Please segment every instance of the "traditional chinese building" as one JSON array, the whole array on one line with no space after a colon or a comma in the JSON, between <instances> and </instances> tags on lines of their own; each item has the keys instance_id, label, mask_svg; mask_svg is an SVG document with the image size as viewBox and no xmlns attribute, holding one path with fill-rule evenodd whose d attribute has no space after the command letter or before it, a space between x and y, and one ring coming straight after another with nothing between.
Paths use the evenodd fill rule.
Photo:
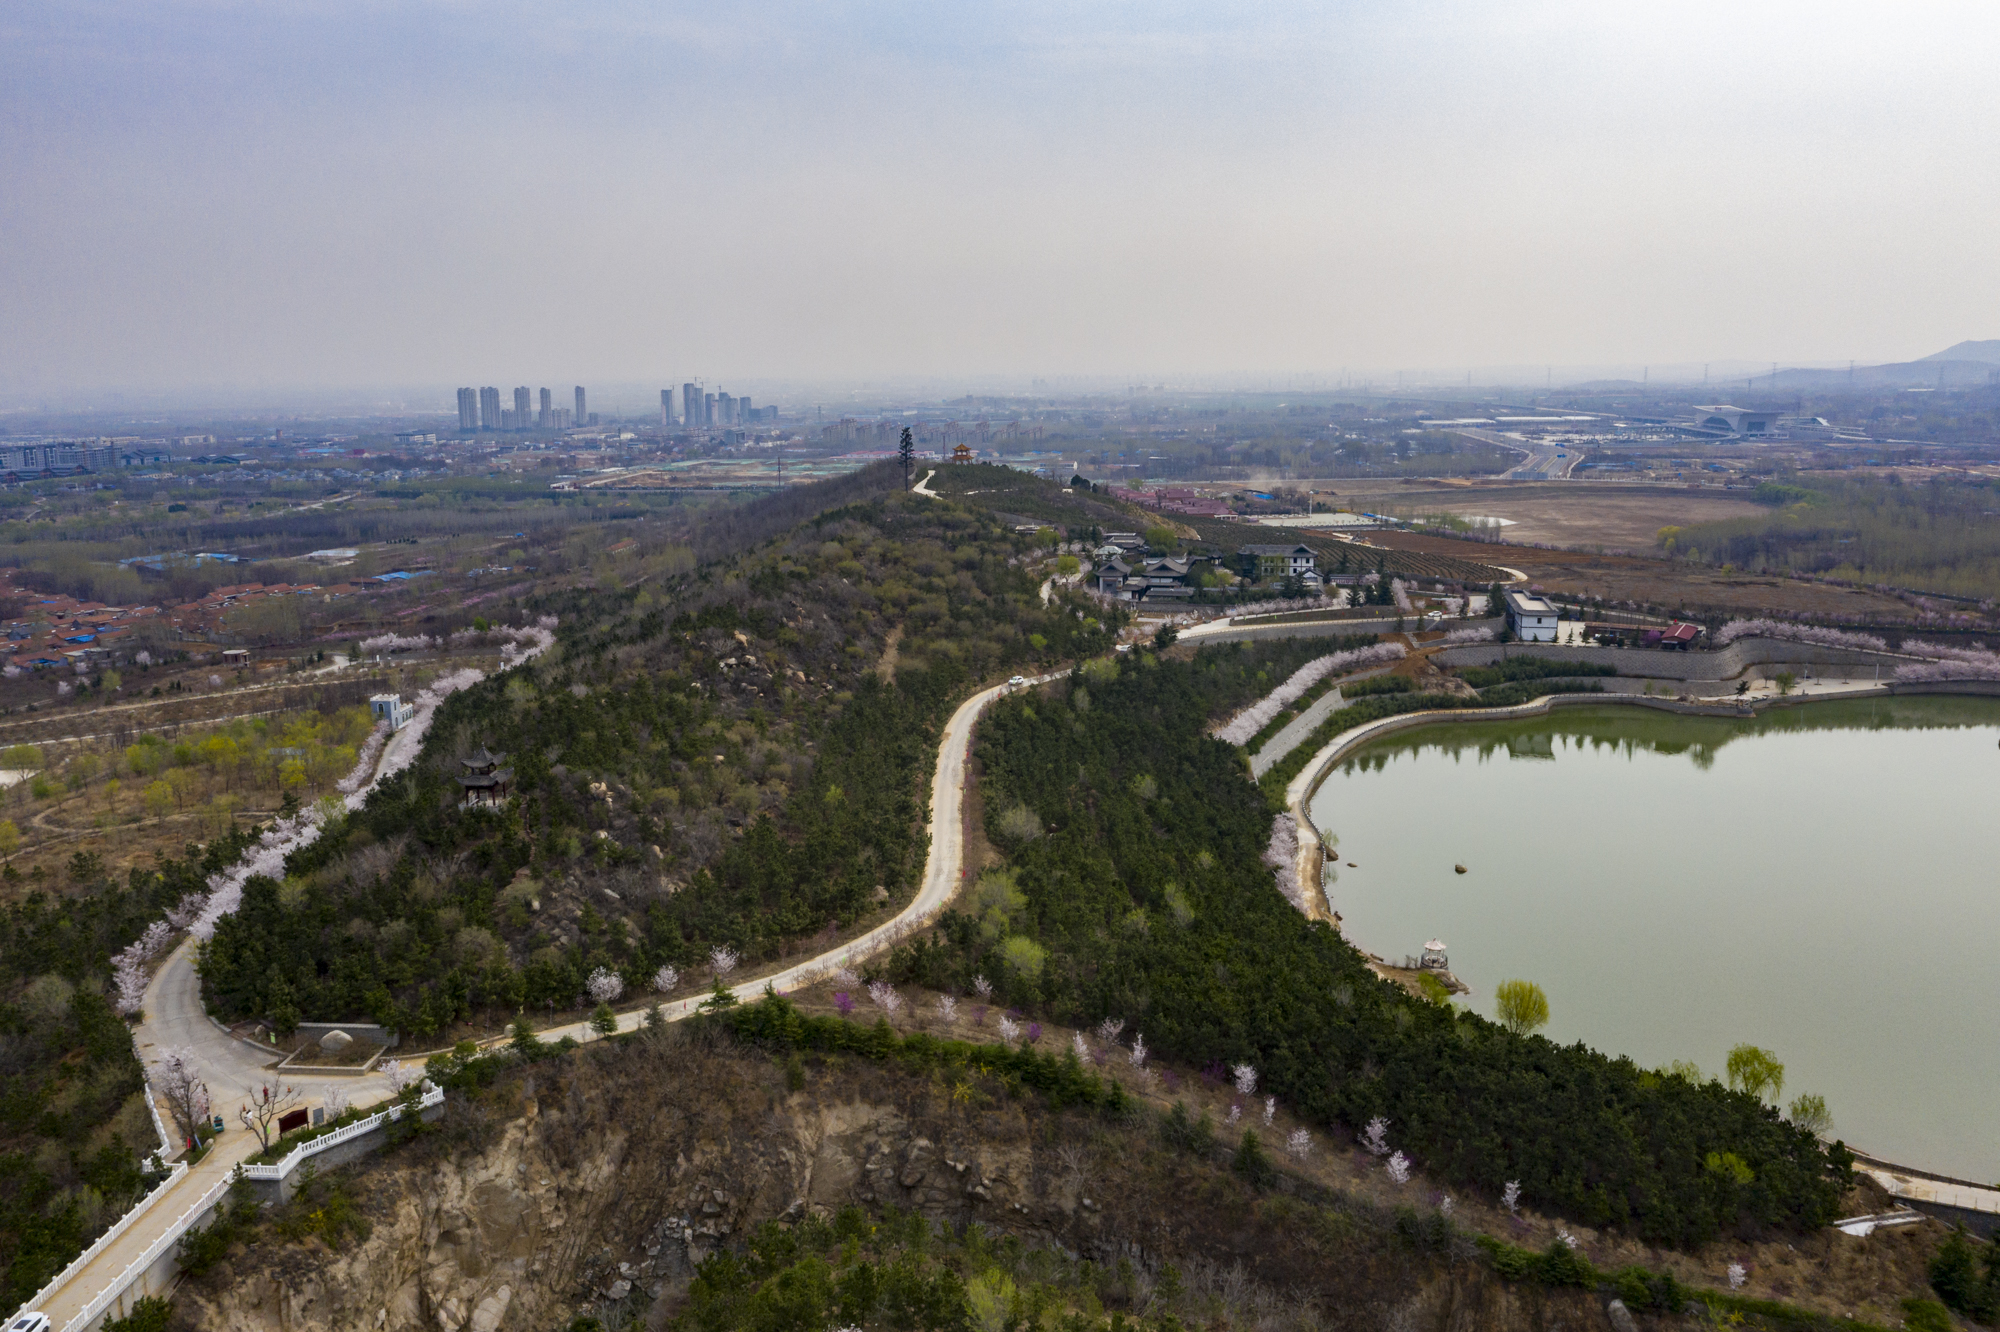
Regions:
<instances>
[{"instance_id":1,"label":"traditional chinese building","mask_svg":"<svg viewBox=\"0 0 2000 1332\"><path fill-rule=\"evenodd\" d=\"M483 748L461 761L464 772L458 779L465 792L464 807L495 806L505 803L511 791L512 771L501 766L506 756L494 754Z\"/></svg>"}]
</instances>

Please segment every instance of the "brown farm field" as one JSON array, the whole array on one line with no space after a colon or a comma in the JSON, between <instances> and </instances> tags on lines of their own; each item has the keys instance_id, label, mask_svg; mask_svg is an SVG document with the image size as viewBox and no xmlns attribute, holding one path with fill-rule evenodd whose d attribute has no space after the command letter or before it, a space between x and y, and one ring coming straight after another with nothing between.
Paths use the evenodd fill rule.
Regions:
<instances>
[{"instance_id":1,"label":"brown farm field","mask_svg":"<svg viewBox=\"0 0 2000 1332\"><path fill-rule=\"evenodd\" d=\"M1585 596L1747 616L1777 610L1854 617L1877 615L1902 618L1910 608L1895 598L1867 589L1849 589L1773 576L1739 573L1660 558L1555 550L1477 542L1428 533L1386 532L1371 534L1369 540L1393 550L1484 559L1516 569L1548 592L1564 596Z\"/></svg>"},{"instance_id":2,"label":"brown farm field","mask_svg":"<svg viewBox=\"0 0 2000 1332\"><path fill-rule=\"evenodd\" d=\"M1503 532L1506 541L1553 544L1575 548L1651 552L1659 529L1759 515L1768 511L1736 492L1699 488L1641 486L1628 484L1479 482L1468 486L1448 483L1372 483L1346 480L1296 484L1337 492L1342 504L1411 516L1439 512L1465 517L1485 516L1512 520Z\"/></svg>"}]
</instances>

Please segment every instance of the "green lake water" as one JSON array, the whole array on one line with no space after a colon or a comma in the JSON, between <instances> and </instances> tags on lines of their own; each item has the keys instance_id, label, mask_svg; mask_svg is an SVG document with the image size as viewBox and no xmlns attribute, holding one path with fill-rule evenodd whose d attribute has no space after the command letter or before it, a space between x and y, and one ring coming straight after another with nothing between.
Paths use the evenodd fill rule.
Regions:
<instances>
[{"instance_id":1,"label":"green lake water","mask_svg":"<svg viewBox=\"0 0 2000 1332\"><path fill-rule=\"evenodd\" d=\"M1524 721L1446 723L1387 738L1358 752L1330 774L1311 803L1315 823L1338 840L1339 867L1327 890L1349 940L1394 962L1441 938L1476 1010L1491 1017L1494 985L1512 977L1539 982L1551 1002L1547 1035L1655 1065L1686 1058L1719 1078L1729 1047L1747 1041L1774 1050L1786 1067L1784 1099L1808 1090L1827 1097L1836 1135L1872 1155L1975 1180L2000 1181L2000 740L2000 699L1934 697L1815 702L1747 720L1685 717L1633 707L1591 706Z\"/></svg>"}]
</instances>

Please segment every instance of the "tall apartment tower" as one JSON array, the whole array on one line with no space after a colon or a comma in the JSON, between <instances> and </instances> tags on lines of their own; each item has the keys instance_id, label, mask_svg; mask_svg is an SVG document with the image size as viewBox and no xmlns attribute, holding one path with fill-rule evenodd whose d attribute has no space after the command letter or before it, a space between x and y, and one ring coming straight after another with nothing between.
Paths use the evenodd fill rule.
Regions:
<instances>
[{"instance_id":1,"label":"tall apartment tower","mask_svg":"<svg viewBox=\"0 0 2000 1332\"><path fill-rule=\"evenodd\" d=\"M518 386L513 391L514 428L518 430L528 430L531 418L531 390L525 386Z\"/></svg>"},{"instance_id":2,"label":"tall apartment tower","mask_svg":"<svg viewBox=\"0 0 2000 1332\"><path fill-rule=\"evenodd\" d=\"M718 424L717 409L717 399L715 394L704 394L702 424L706 427L712 427Z\"/></svg>"},{"instance_id":3,"label":"tall apartment tower","mask_svg":"<svg viewBox=\"0 0 2000 1332\"><path fill-rule=\"evenodd\" d=\"M553 425L552 412L552 394L550 389L544 387L539 390L539 414L537 420L537 428L548 429Z\"/></svg>"},{"instance_id":4,"label":"tall apartment tower","mask_svg":"<svg viewBox=\"0 0 2000 1332\"><path fill-rule=\"evenodd\" d=\"M756 419L752 409L751 400L747 395L737 398L736 411L738 423L745 425L752 423Z\"/></svg>"},{"instance_id":5,"label":"tall apartment tower","mask_svg":"<svg viewBox=\"0 0 2000 1332\"><path fill-rule=\"evenodd\" d=\"M478 399L475 389L463 387L456 390L460 433L474 433L478 428Z\"/></svg>"},{"instance_id":6,"label":"tall apartment tower","mask_svg":"<svg viewBox=\"0 0 2000 1332\"><path fill-rule=\"evenodd\" d=\"M480 428L484 431L498 431L501 427L501 411L499 391L496 387L489 386L479 389L480 419Z\"/></svg>"},{"instance_id":7,"label":"tall apartment tower","mask_svg":"<svg viewBox=\"0 0 2000 1332\"><path fill-rule=\"evenodd\" d=\"M586 394L583 386L575 386L574 393L574 415L573 419L576 426L582 427L590 423L586 407Z\"/></svg>"},{"instance_id":8,"label":"tall apartment tower","mask_svg":"<svg viewBox=\"0 0 2000 1332\"><path fill-rule=\"evenodd\" d=\"M673 389L661 389L660 394L660 423L663 428L670 427L673 423Z\"/></svg>"},{"instance_id":9,"label":"tall apartment tower","mask_svg":"<svg viewBox=\"0 0 2000 1332\"><path fill-rule=\"evenodd\" d=\"M687 382L682 385L682 421L684 428L690 430L698 428L703 424L701 420L701 394L695 383Z\"/></svg>"}]
</instances>

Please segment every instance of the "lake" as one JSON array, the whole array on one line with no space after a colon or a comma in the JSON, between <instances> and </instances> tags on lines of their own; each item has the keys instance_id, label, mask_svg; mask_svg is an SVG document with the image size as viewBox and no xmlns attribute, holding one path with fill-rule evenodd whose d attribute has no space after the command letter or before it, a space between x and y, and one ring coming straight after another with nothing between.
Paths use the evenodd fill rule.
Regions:
<instances>
[{"instance_id":1,"label":"lake","mask_svg":"<svg viewBox=\"0 0 2000 1332\"><path fill-rule=\"evenodd\" d=\"M1746 719L1688 717L1618 705L1579 707L1534 720L1444 723L1376 741L1335 768L1312 800L1314 822L1338 842L1339 868L1326 889L1349 940L1396 963L1438 937L1477 1010L1491 1017L1494 985L1510 977L1535 981L1547 992L1552 1017L1543 1034L1658 1066L1681 1058L1720 1078L1729 1047L1747 1041L1773 1050L1786 1067L1784 1100L1806 1090L1826 1096L1837 1136L1875 1156L1975 1180L2000 1181L2000 1041L2000 699L1907 697L1817 702Z\"/></svg>"}]
</instances>

